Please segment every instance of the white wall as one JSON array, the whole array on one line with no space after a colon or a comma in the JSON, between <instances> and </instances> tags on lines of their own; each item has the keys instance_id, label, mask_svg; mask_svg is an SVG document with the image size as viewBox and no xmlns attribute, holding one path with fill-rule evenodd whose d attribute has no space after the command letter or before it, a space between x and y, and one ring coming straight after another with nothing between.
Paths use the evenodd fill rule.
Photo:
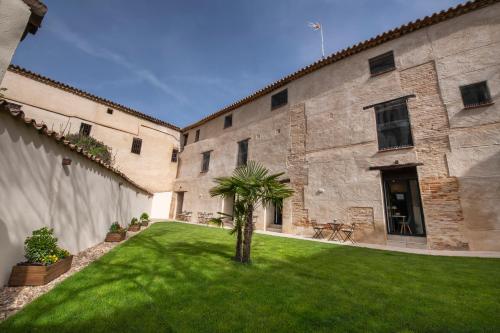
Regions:
<instances>
[{"instance_id":1,"label":"white wall","mask_svg":"<svg viewBox=\"0 0 500 333\"><path fill-rule=\"evenodd\" d=\"M13 118L8 112L0 111L0 277L0 285L6 284L12 265L24 260L23 242L32 231L45 226L54 228L55 234L59 239L59 245L74 254L89 247L102 242L111 223L116 220L125 226L133 216L138 216L143 212L151 212L152 198L109 170L60 144L53 139L41 134L18 119ZM61 166L63 157L72 158L72 164L65 167Z\"/></svg>"},{"instance_id":2,"label":"white wall","mask_svg":"<svg viewBox=\"0 0 500 333\"><path fill-rule=\"evenodd\" d=\"M162 192L160 193L155 193L152 200L151 218L162 219L169 219L169 214L172 197L172 192Z\"/></svg>"},{"instance_id":3,"label":"white wall","mask_svg":"<svg viewBox=\"0 0 500 333\"><path fill-rule=\"evenodd\" d=\"M0 3L0 83L11 61L13 55L21 39L30 15L30 9L23 1L17 0L1 0Z\"/></svg>"}]
</instances>

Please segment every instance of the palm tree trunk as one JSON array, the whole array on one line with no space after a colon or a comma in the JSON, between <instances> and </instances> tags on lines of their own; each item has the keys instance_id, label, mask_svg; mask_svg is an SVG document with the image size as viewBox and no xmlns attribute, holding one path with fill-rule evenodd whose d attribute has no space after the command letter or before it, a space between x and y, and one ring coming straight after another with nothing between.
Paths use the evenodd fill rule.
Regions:
<instances>
[{"instance_id":1,"label":"palm tree trunk","mask_svg":"<svg viewBox=\"0 0 500 333\"><path fill-rule=\"evenodd\" d=\"M250 263L251 259L251 244L253 233L253 205L249 205L246 218L244 232L243 249L243 253L241 262L244 263Z\"/></svg>"},{"instance_id":2,"label":"palm tree trunk","mask_svg":"<svg viewBox=\"0 0 500 333\"><path fill-rule=\"evenodd\" d=\"M242 258L242 246L243 236L242 227L240 224L237 228L236 250L234 261L241 262Z\"/></svg>"}]
</instances>

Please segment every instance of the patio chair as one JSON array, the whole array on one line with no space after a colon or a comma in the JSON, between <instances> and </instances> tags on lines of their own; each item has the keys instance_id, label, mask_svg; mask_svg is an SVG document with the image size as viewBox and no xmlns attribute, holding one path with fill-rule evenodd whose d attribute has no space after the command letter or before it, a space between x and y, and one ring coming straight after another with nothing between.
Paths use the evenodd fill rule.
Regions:
<instances>
[{"instance_id":1,"label":"patio chair","mask_svg":"<svg viewBox=\"0 0 500 333\"><path fill-rule=\"evenodd\" d=\"M317 223L315 219L312 219L311 222L314 232L314 234L312 238L318 239L322 239L324 238L323 231L324 230L326 229L325 225L321 225Z\"/></svg>"},{"instance_id":2,"label":"patio chair","mask_svg":"<svg viewBox=\"0 0 500 333\"><path fill-rule=\"evenodd\" d=\"M354 232L357 224L353 223L348 225L343 225L340 230L344 235L346 237L343 237L343 242L345 242L348 240L349 240L354 244L356 243L354 239Z\"/></svg>"}]
</instances>

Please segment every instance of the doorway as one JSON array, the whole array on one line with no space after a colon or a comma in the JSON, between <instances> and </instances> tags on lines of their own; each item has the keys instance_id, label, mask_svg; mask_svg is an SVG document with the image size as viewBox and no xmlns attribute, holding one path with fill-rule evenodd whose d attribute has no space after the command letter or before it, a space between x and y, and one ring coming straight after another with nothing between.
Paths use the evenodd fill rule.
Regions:
<instances>
[{"instance_id":1,"label":"doorway","mask_svg":"<svg viewBox=\"0 0 500 333\"><path fill-rule=\"evenodd\" d=\"M417 174L416 167L411 167L392 170L382 170L382 176L384 192L387 232L388 234L406 236L419 236L423 237L426 235L424 217L422 206Z\"/></svg>"},{"instance_id":2,"label":"doorway","mask_svg":"<svg viewBox=\"0 0 500 333\"><path fill-rule=\"evenodd\" d=\"M176 217L182 214L183 210L184 192L176 192L177 197L176 212Z\"/></svg>"}]
</instances>

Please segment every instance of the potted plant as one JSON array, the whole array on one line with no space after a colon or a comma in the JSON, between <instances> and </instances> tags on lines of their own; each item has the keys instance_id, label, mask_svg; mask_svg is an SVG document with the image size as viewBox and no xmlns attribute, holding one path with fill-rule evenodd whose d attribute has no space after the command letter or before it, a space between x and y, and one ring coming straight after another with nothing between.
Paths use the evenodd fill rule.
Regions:
<instances>
[{"instance_id":1,"label":"potted plant","mask_svg":"<svg viewBox=\"0 0 500 333\"><path fill-rule=\"evenodd\" d=\"M142 213L140 217L141 225L144 226L148 226L149 222L149 215L145 212L143 213Z\"/></svg>"},{"instance_id":2,"label":"potted plant","mask_svg":"<svg viewBox=\"0 0 500 333\"><path fill-rule=\"evenodd\" d=\"M131 231L136 232L140 230L141 226L141 224L136 217L133 217L129 225L128 230L129 231Z\"/></svg>"},{"instance_id":3,"label":"potted plant","mask_svg":"<svg viewBox=\"0 0 500 333\"><path fill-rule=\"evenodd\" d=\"M53 234L53 230L45 227L32 232L32 236L28 237L25 241L25 256L28 261L20 263L13 267L8 284L11 286L36 286L46 284L69 270L71 266L73 257L69 252L57 246L57 239Z\"/></svg>"},{"instance_id":4,"label":"potted plant","mask_svg":"<svg viewBox=\"0 0 500 333\"><path fill-rule=\"evenodd\" d=\"M105 241L108 242L119 242L125 239L126 234L126 230L117 222L114 222L110 227L109 231L106 236Z\"/></svg>"}]
</instances>

